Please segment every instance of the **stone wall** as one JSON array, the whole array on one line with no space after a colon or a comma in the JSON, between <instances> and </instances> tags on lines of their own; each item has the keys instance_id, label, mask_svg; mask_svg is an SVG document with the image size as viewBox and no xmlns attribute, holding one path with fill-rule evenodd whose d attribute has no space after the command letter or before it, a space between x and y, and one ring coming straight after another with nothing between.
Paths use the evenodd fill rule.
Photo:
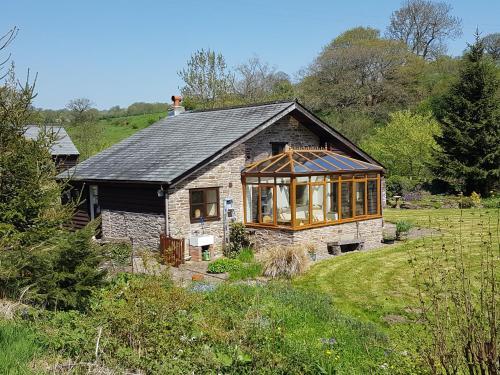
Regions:
<instances>
[{"instance_id":1,"label":"stone wall","mask_svg":"<svg viewBox=\"0 0 500 375\"><path fill-rule=\"evenodd\" d=\"M103 239L133 239L134 247L140 249L150 249L157 250L159 247L159 237L164 228L165 222L164 215L155 214L137 213L121 211L113 211L105 209L101 211Z\"/></svg>"},{"instance_id":2,"label":"stone wall","mask_svg":"<svg viewBox=\"0 0 500 375\"><path fill-rule=\"evenodd\" d=\"M272 149L270 142L288 142L292 147L319 146L319 138L313 133L291 116L286 116L265 130L214 162L206 166L177 185L169 191L169 226L171 236L178 238L186 238L188 241L191 235L206 234L214 235L216 253L220 253L223 236L223 223L222 218L217 221L207 221L203 225L190 222L189 189L200 188L219 187L221 217L223 212L223 200L229 197L233 199L233 206L235 210L237 221L243 221L243 196L241 178L241 169L252 160L258 160L269 157ZM251 150L251 160L246 157Z\"/></svg>"},{"instance_id":3,"label":"stone wall","mask_svg":"<svg viewBox=\"0 0 500 375\"><path fill-rule=\"evenodd\" d=\"M246 142L245 141L246 156L246 164L256 161L264 159L272 156L271 142L285 142L293 148L305 147L309 146L320 147L320 141L319 137L290 115L288 115L279 120L275 123Z\"/></svg>"},{"instance_id":4,"label":"stone wall","mask_svg":"<svg viewBox=\"0 0 500 375\"><path fill-rule=\"evenodd\" d=\"M296 231L292 231L284 229L277 230L260 228L256 229L252 237L258 249L263 251L278 245L289 245L293 244L312 245L315 249L319 258L323 258L328 256L327 244L331 242L355 239L362 239L364 242L364 249L372 249L380 246L382 238L383 219L379 218L366 220L340 224Z\"/></svg>"}]
</instances>

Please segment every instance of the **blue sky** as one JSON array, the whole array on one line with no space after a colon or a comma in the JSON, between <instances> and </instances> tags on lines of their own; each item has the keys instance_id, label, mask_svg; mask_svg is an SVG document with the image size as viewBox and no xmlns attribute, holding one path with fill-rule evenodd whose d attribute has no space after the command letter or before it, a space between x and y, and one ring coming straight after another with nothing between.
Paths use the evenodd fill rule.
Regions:
<instances>
[{"instance_id":1,"label":"blue sky","mask_svg":"<svg viewBox=\"0 0 500 375\"><path fill-rule=\"evenodd\" d=\"M100 109L115 105L126 106L136 101L169 101L172 94L178 93L182 83L177 75L193 51L202 48L209 48L222 52L231 67L239 64L256 55L292 76L311 62L324 45L346 29L360 25L375 27L385 31L391 12L400 6L400 1L388 0L358 1L316 0L302 1L236 1L203 0L191 1L135 1L101 0L59 1L51 0L39 1L11 0L2 2L0 9L0 31L5 31L16 24L21 30L10 50L16 63L18 76L25 74L28 68L38 74L36 106L47 108L62 108L71 98L88 96ZM464 33L461 38L449 43L449 52L454 55L461 54L468 41L472 41L477 26L483 34L500 31L500 1L488 0L451 0L455 14L462 19Z\"/></svg>"}]
</instances>

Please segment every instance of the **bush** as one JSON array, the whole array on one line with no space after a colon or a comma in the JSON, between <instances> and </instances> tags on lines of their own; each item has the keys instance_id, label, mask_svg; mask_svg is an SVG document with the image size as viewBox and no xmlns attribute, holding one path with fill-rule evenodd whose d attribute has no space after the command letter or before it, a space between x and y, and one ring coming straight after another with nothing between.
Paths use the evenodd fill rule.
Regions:
<instances>
[{"instance_id":1,"label":"bush","mask_svg":"<svg viewBox=\"0 0 500 375\"><path fill-rule=\"evenodd\" d=\"M255 257L252 249L250 248L242 248L242 249L237 256L236 260L237 259L244 263L250 263L254 261Z\"/></svg>"},{"instance_id":2,"label":"bush","mask_svg":"<svg viewBox=\"0 0 500 375\"><path fill-rule=\"evenodd\" d=\"M70 358L81 363L96 362L95 350L97 337L101 331L97 362L113 373L209 374L213 373L236 374L307 374L330 373L376 373L379 365L393 356L383 352L388 346L387 338L372 325L344 316L331 305L331 298L315 291L297 290L288 283L275 282L262 286L235 284L222 284L214 289L197 292L174 286L167 276L126 275L116 278L108 287L94 297L91 310L86 314L74 312L51 313L48 320L37 323L43 331L42 342L65 362Z\"/></svg>"},{"instance_id":3,"label":"bush","mask_svg":"<svg viewBox=\"0 0 500 375\"><path fill-rule=\"evenodd\" d=\"M412 224L404 220L399 220L401 221L396 222L396 237L397 239L401 239L403 235L407 234L412 227Z\"/></svg>"},{"instance_id":4,"label":"bush","mask_svg":"<svg viewBox=\"0 0 500 375\"><path fill-rule=\"evenodd\" d=\"M255 262L244 264L240 268L230 271L229 280L238 280L253 279L257 277L262 275L262 264Z\"/></svg>"},{"instance_id":5,"label":"bush","mask_svg":"<svg viewBox=\"0 0 500 375\"><path fill-rule=\"evenodd\" d=\"M389 197L397 195L402 196L406 195L416 190L419 185L419 181L409 179L409 178L404 176L392 175L386 179L386 190Z\"/></svg>"},{"instance_id":6,"label":"bush","mask_svg":"<svg viewBox=\"0 0 500 375\"><path fill-rule=\"evenodd\" d=\"M242 262L237 259L221 258L211 262L208 266L208 272L211 273L215 273L215 274L228 272L237 270L241 268L242 266Z\"/></svg>"},{"instance_id":7,"label":"bush","mask_svg":"<svg viewBox=\"0 0 500 375\"><path fill-rule=\"evenodd\" d=\"M243 248L247 248L250 247L250 241L246 232L246 227L241 223L235 222L230 225L230 242L229 246L226 246L223 251L225 256L229 258L235 258Z\"/></svg>"},{"instance_id":8,"label":"bush","mask_svg":"<svg viewBox=\"0 0 500 375\"><path fill-rule=\"evenodd\" d=\"M273 278L280 277L285 277L289 278L303 273L309 268L309 256L303 247L299 246L278 246L264 251L263 252L260 260L263 265L264 272L262 273L266 276L269 276Z\"/></svg>"},{"instance_id":9,"label":"bush","mask_svg":"<svg viewBox=\"0 0 500 375\"><path fill-rule=\"evenodd\" d=\"M106 272L98 268L103 259L96 244L91 241L95 228L90 225L83 229L75 232L62 232L50 241L21 249L6 251L0 251L1 270L0 275L0 293L4 296L14 299L21 299L26 302L44 306L50 309L76 309L83 310L87 308L92 293L94 289L103 285Z\"/></svg>"}]
</instances>

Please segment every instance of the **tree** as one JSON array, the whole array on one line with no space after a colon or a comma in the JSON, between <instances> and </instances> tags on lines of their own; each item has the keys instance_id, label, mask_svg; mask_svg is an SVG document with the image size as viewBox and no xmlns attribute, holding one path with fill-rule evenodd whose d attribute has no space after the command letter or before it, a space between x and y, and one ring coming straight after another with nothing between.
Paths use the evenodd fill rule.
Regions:
<instances>
[{"instance_id":1,"label":"tree","mask_svg":"<svg viewBox=\"0 0 500 375\"><path fill-rule=\"evenodd\" d=\"M71 111L73 118L73 123L77 124L81 123L95 119L96 115L95 111L93 111L93 107L94 103L90 99L86 98L77 98L70 101L66 106L67 109Z\"/></svg>"},{"instance_id":2,"label":"tree","mask_svg":"<svg viewBox=\"0 0 500 375\"><path fill-rule=\"evenodd\" d=\"M430 170L430 166L433 160L433 154L437 148L437 144L434 137L439 134L440 129L439 125L430 114L416 114L406 110L397 112L391 114L389 123L385 126L377 129L374 135L368 138L362 143L361 147L382 163L387 168L389 176L403 176L418 182L422 182L431 178L432 174Z\"/></svg>"},{"instance_id":3,"label":"tree","mask_svg":"<svg viewBox=\"0 0 500 375\"><path fill-rule=\"evenodd\" d=\"M339 129L358 141L365 135L349 128L355 126L351 122L361 120L363 127L368 133L378 122L386 121L388 115L391 111L407 107L419 99L417 76L422 68L417 58L407 50L405 45L400 42L381 38L377 29L358 27L343 33L326 46L306 72L298 88L300 98L310 107L319 113L321 117L339 120L338 124L345 123L344 127Z\"/></svg>"},{"instance_id":4,"label":"tree","mask_svg":"<svg viewBox=\"0 0 500 375\"><path fill-rule=\"evenodd\" d=\"M287 74L280 71L276 71L276 68L272 67L267 63L263 62L255 55L245 63L238 66L235 71L238 73L238 78L235 84L236 93L241 97L244 102L251 103L263 102L267 100L290 99L293 95L293 87Z\"/></svg>"},{"instance_id":5,"label":"tree","mask_svg":"<svg viewBox=\"0 0 500 375\"><path fill-rule=\"evenodd\" d=\"M210 49L206 50L202 49L197 51L191 55L190 59L187 63L187 67L181 70L178 74L185 84L181 91L186 102L198 107L211 108L222 106L226 103L228 98L234 91L234 75L228 68L225 59L221 53L216 53Z\"/></svg>"},{"instance_id":6,"label":"tree","mask_svg":"<svg viewBox=\"0 0 500 375\"><path fill-rule=\"evenodd\" d=\"M445 42L448 39L453 39L461 35L461 20L451 15L452 8L449 4L442 2L436 2L428 0L406 0L403 4L401 8L393 12L390 20L390 24L387 29L387 34L390 38L404 42L413 53L426 59L432 59L444 53L446 49Z\"/></svg>"},{"instance_id":7,"label":"tree","mask_svg":"<svg viewBox=\"0 0 500 375\"><path fill-rule=\"evenodd\" d=\"M55 140L55 135L42 127L38 138L34 140L27 139L24 135L28 124L32 123L34 112L32 102L34 97L35 81L31 82L29 76L23 84L15 78L13 64L7 74L0 82L0 298L11 298L38 303L53 307L76 308L84 308L88 300L91 288L102 282L104 274L96 269L99 262L95 248L90 246L90 240L93 232L89 230L71 235L63 225L68 223L71 213L71 205L61 205L61 186L55 181L56 169L49 150Z\"/></svg>"},{"instance_id":8,"label":"tree","mask_svg":"<svg viewBox=\"0 0 500 375\"><path fill-rule=\"evenodd\" d=\"M487 35L482 39L482 41L485 47L485 52L492 57L495 61L500 62L500 33L495 33Z\"/></svg>"},{"instance_id":9,"label":"tree","mask_svg":"<svg viewBox=\"0 0 500 375\"><path fill-rule=\"evenodd\" d=\"M434 107L435 114L442 127L442 135L436 137L438 144L442 147L442 152L437 154L438 164L435 169L438 174L458 188L464 190L467 195L474 191L484 195L489 195L490 191L499 186L500 170L500 107L499 88L500 84L498 67L485 54L483 41L476 35L476 42L469 47L463 58L463 62L458 79L442 97L435 100Z\"/></svg>"}]
</instances>

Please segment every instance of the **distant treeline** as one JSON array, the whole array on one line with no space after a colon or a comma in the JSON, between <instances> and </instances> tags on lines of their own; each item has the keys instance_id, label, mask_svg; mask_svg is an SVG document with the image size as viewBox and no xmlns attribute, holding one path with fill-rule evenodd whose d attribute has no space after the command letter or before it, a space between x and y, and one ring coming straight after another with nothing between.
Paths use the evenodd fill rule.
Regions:
<instances>
[{"instance_id":1,"label":"distant treeline","mask_svg":"<svg viewBox=\"0 0 500 375\"><path fill-rule=\"evenodd\" d=\"M155 102L157 103L136 102L126 107L121 107L117 105L105 110L99 110L93 107L93 103L88 100L88 108L83 109L87 116L94 120L120 117L155 113L166 112L170 108L170 104ZM75 113L75 109L71 107L71 102L66 108L57 110L37 108L35 111L39 119L38 122L47 124L52 123L70 124L74 121ZM83 99L75 99L82 101Z\"/></svg>"}]
</instances>

